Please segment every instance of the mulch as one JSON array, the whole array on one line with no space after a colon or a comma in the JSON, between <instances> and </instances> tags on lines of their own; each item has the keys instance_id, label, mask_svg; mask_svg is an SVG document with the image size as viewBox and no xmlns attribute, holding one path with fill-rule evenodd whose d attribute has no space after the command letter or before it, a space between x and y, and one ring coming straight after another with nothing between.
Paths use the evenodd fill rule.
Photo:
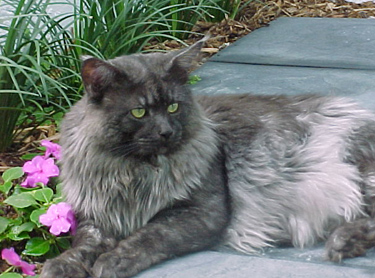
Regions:
<instances>
[{"instance_id":1,"label":"mulch","mask_svg":"<svg viewBox=\"0 0 375 278\"><path fill-rule=\"evenodd\" d=\"M207 42L203 50L206 58L211 56L240 38L261 27L267 26L271 21L279 17L315 17L338 18L366 18L375 17L375 4L371 1L360 4L351 3L343 0L330 1L322 0L279 0L275 1L265 0L254 0L250 2L241 10L236 19L231 19L227 18L218 23L206 22L201 21L196 24L193 31L200 33L210 33L211 37ZM37 151L40 140L45 139L53 139L58 140L58 136L55 125L50 126L38 127L33 130L32 134L26 137L20 136L19 138L8 152L0 154L0 173L11 167L22 166L24 162L20 157L24 154ZM181 43L174 40L168 40L163 42L153 41L144 49L149 51L158 50L176 50L185 46ZM191 35L184 43L190 45L202 38L196 35ZM249 1L243 0L243 4Z\"/></svg>"},{"instance_id":2,"label":"mulch","mask_svg":"<svg viewBox=\"0 0 375 278\"><path fill-rule=\"evenodd\" d=\"M353 3L342 0L333 1L321 0L279 0L275 1L265 0L253 0L241 10L236 19L225 19L219 23L205 22L198 22L193 31L200 33L209 33L211 37L206 44L204 51L210 55L214 54L244 36L261 27L267 26L270 22L279 17L315 17L338 18L366 18L375 17L375 4L371 1L360 4ZM161 43L156 43L147 49L169 50L173 50L182 46L177 41L166 41ZM192 36L184 42L190 45L200 37ZM249 2L244 0L243 3Z\"/></svg>"}]
</instances>

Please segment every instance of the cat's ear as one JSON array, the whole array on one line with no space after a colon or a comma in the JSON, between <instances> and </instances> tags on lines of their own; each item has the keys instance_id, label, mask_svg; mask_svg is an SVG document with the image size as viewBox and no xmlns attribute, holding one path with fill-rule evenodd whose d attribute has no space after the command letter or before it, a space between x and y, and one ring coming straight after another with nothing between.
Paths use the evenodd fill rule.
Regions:
<instances>
[{"instance_id":1,"label":"cat's ear","mask_svg":"<svg viewBox=\"0 0 375 278\"><path fill-rule=\"evenodd\" d=\"M108 88L116 79L116 77L121 74L118 69L107 62L97 58L89 57L83 57L83 62L81 72L82 77L86 92L92 101L96 102L100 102L103 97L105 92Z\"/></svg>"},{"instance_id":2,"label":"cat's ear","mask_svg":"<svg viewBox=\"0 0 375 278\"><path fill-rule=\"evenodd\" d=\"M207 36L197 42L191 46L171 54L173 55L171 59L167 65L167 69L171 75L179 80L183 83L187 83L189 73L193 68L200 58L201 50L204 44L209 38L208 34Z\"/></svg>"}]
</instances>

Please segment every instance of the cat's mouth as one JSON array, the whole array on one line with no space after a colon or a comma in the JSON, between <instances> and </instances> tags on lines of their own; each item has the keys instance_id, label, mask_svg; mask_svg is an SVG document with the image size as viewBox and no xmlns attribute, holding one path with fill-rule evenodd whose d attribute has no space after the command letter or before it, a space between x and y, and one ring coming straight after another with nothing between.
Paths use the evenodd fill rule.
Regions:
<instances>
[{"instance_id":1,"label":"cat's mouth","mask_svg":"<svg viewBox=\"0 0 375 278\"><path fill-rule=\"evenodd\" d=\"M173 153L176 149L176 145L170 142L169 143L165 142L162 142L164 143L158 143L148 147L150 148L143 148L142 152L147 153L151 155L167 155Z\"/></svg>"},{"instance_id":2,"label":"cat's mouth","mask_svg":"<svg viewBox=\"0 0 375 278\"><path fill-rule=\"evenodd\" d=\"M169 151L169 149L165 146L163 146L158 149L158 154L159 154L163 155L168 153Z\"/></svg>"},{"instance_id":3,"label":"cat's mouth","mask_svg":"<svg viewBox=\"0 0 375 278\"><path fill-rule=\"evenodd\" d=\"M180 138L171 138L168 140L139 140L138 143L139 148L137 152L141 155L168 155L173 153L179 148L180 144L179 145Z\"/></svg>"}]
</instances>

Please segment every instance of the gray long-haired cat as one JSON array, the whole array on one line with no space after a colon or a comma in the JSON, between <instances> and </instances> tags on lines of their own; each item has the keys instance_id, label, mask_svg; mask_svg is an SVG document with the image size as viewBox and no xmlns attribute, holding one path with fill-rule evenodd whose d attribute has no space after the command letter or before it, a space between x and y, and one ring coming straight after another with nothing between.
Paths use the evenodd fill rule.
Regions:
<instances>
[{"instance_id":1,"label":"gray long-haired cat","mask_svg":"<svg viewBox=\"0 0 375 278\"><path fill-rule=\"evenodd\" d=\"M334 261L365 254L367 247L375 245L375 175L375 116L346 99L337 97L305 96L294 97L241 95L193 96L186 84L191 63L197 60L203 40L184 50L165 54L130 55L106 61L90 57L83 62L82 73L86 94L66 116L63 124L61 143L63 147L62 176L66 200L74 207L79 223L72 248L55 259L46 262L41 277L68 278L92 277L111 278L129 277L161 261L188 253L223 245L247 253L278 244L290 243L300 248L327 238L327 257Z\"/></svg>"}]
</instances>

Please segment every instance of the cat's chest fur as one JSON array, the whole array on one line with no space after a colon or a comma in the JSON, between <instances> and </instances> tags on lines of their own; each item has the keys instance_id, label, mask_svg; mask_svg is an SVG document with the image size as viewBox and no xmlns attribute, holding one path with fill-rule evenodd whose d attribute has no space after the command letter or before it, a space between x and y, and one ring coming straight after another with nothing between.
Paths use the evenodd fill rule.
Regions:
<instances>
[{"instance_id":1,"label":"cat's chest fur","mask_svg":"<svg viewBox=\"0 0 375 278\"><path fill-rule=\"evenodd\" d=\"M189 190L195 185L191 184L181 187L177 187L176 184L181 183L180 171L172 170L169 161L158 161L159 165L149 165L135 162L136 165L130 165L129 160L106 169L103 177L97 177L98 183L94 186L95 190L87 191L89 193L81 200L86 203L83 212L87 218L94 219L95 224L107 231L112 230L116 236L126 236L133 231L138 228L145 225L157 212L171 204L172 200L188 198ZM123 166L113 171L118 165Z\"/></svg>"},{"instance_id":2,"label":"cat's chest fur","mask_svg":"<svg viewBox=\"0 0 375 278\"><path fill-rule=\"evenodd\" d=\"M93 220L96 225L118 237L126 237L135 230L143 226L161 210L170 206L177 201L188 199L191 191L201 185L201 179L206 176L209 170L209 162L218 154L217 139L209 120L202 118L202 123L197 129L196 136L175 154L168 156L158 155L152 163L138 159L132 159L125 157L114 157L94 147L95 139L83 135L90 126L91 119L82 116L82 111L75 109L66 117L74 120L81 119L80 124L65 130L65 135L62 141L64 145L62 175L64 181L64 192L67 200L73 207L76 213L83 219ZM78 161L77 156L83 158Z\"/></svg>"}]
</instances>

